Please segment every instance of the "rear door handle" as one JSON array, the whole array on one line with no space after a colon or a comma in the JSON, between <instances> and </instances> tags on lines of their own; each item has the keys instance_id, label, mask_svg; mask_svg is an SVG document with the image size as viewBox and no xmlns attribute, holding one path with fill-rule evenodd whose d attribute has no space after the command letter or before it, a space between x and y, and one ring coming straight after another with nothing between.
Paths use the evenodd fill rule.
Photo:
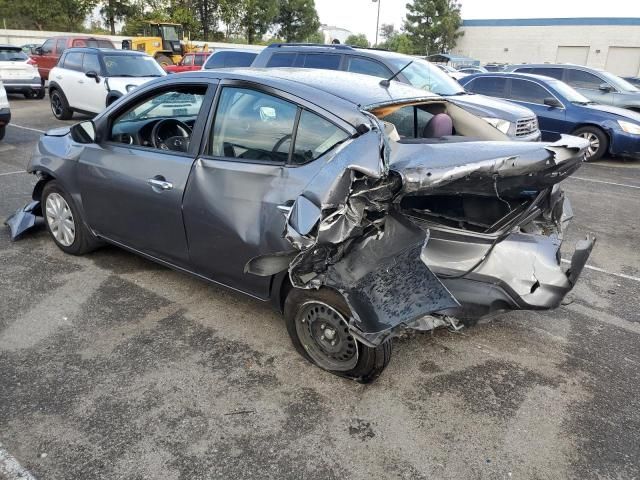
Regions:
<instances>
[{"instance_id":1,"label":"rear door handle","mask_svg":"<svg viewBox=\"0 0 640 480\"><path fill-rule=\"evenodd\" d=\"M163 191L170 190L173 188L173 184L165 180L161 180L156 178L151 178L147 180L147 182L154 190L159 190Z\"/></svg>"}]
</instances>

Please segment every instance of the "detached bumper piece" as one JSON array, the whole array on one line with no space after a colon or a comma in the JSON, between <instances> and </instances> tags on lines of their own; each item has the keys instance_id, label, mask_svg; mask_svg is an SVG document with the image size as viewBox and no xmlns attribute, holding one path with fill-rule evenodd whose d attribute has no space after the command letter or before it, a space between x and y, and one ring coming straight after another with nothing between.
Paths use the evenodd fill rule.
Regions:
<instances>
[{"instance_id":1,"label":"detached bumper piece","mask_svg":"<svg viewBox=\"0 0 640 480\"><path fill-rule=\"evenodd\" d=\"M17 239L17 238L28 230L35 226L36 217L42 215L40 201L32 201L6 219L4 223L10 228L10 237L12 241Z\"/></svg>"},{"instance_id":2,"label":"detached bumper piece","mask_svg":"<svg viewBox=\"0 0 640 480\"><path fill-rule=\"evenodd\" d=\"M584 239L578 242L575 250L572 256L570 266L566 273L568 280L572 287L575 285L588 259L595 244L596 240L594 235L590 234Z\"/></svg>"}]
</instances>

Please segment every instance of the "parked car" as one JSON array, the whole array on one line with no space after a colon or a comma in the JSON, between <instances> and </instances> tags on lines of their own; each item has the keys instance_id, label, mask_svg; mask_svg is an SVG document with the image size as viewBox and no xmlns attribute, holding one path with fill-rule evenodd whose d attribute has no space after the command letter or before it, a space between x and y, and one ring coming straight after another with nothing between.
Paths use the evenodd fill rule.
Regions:
<instances>
[{"instance_id":1,"label":"parked car","mask_svg":"<svg viewBox=\"0 0 640 480\"><path fill-rule=\"evenodd\" d=\"M434 63L435 66L455 80L458 80L467 75L463 73L462 73L458 70L455 68L448 65L438 63Z\"/></svg>"},{"instance_id":2,"label":"parked car","mask_svg":"<svg viewBox=\"0 0 640 480\"><path fill-rule=\"evenodd\" d=\"M636 76L634 77L623 77L623 79L630 83L637 88L640 88L640 77Z\"/></svg>"},{"instance_id":3,"label":"parked car","mask_svg":"<svg viewBox=\"0 0 640 480\"><path fill-rule=\"evenodd\" d=\"M346 45L278 44L272 44L259 54L251 66L259 68L284 67L293 67L348 71L386 79L393 78L398 81L447 97L453 102L472 113L482 117L513 140L536 141L540 139L540 132L537 127L535 116L531 110L511 103L475 94L468 94L461 85L433 64L423 59L384 50L357 48Z\"/></svg>"},{"instance_id":4,"label":"parked car","mask_svg":"<svg viewBox=\"0 0 640 480\"><path fill-rule=\"evenodd\" d=\"M167 76L139 87L92 120L69 128L53 130L42 136L26 170L38 175L32 202L7 220L14 239L35 223L35 215L41 214L54 242L63 251L77 256L98 247L101 241L110 242L168 266L268 302L283 312L293 344L303 356L325 370L363 382L373 381L389 363L392 337L407 328L428 329L456 322L446 315L478 315L498 310L556 308L575 284L594 243L592 237L579 242L568 271L561 267L559 250L563 231L572 215L559 183L581 166L587 141L567 136L553 144L508 141L505 135L449 100L403 84L344 72L292 69L229 69Z\"/></svg>"},{"instance_id":5,"label":"parked car","mask_svg":"<svg viewBox=\"0 0 640 480\"><path fill-rule=\"evenodd\" d=\"M8 45L0 45L0 79L4 83L4 87L7 93L18 93L22 94L27 98L44 98L45 92L44 86L34 62L22 51L21 47Z\"/></svg>"},{"instance_id":6,"label":"parked car","mask_svg":"<svg viewBox=\"0 0 640 480\"><path fill-rule=\"evenodd\" d=\"M500 72L505 70L508 66L508 64L500 63L489 63L484 65L484 69L490 72Z\"/></svg>"},{"instance_id":7,"label":"parked car","mask_svg":"<svg viewBox=\"0 0 640 480\"><path fill-rule=\"evenodd\" d=\"M194 52L192 53L187 53L183 56L181 61L175 65L169 65L163 66L164 70L168 73L177 73L189 71L201 70L206 60L210 54L209 52Z\"/></svg>"},{"instance_id":8,"label":"parked car","mask_svg":"<svg viewBox=\"0 0 640 480\"><path fill-rule=\"evenodd\" d=\"M6 131L6 126L10 123L11 117L10 105L8 101L7 94L2 82L0 79L0 141L4 138Z\"/></svg>"},{"instance_id":9,"label":"parked car","mask_svg":"<svg viewBox=\"0 0 640 480\"><path fill-rule=\"evenodd\" d=\"M83 47L106 48L112 49L116 48L110 39L88 36L61 36L47 39L41 46L35 48L31 58L37 63L40 75L43 81L48 80L50 70L57 64L60 57L67 48L79 48Z\"/></svg>"},{"instance_id":10,"label":"parked car","mask_svg":"<svg viewBox=\"0 0 640 480\"><path fill-rule=\"evenodd\" d=\"M109 105L138 86L154 78L167 75L152 57L142 52L112 49L90 48L72 48L65 51L56 66L50 71L49 94L52 111L55 117L61 120L71 119L74 112L93 114L101 112Z\"/></svg>"},{"instance_id":11,"label":"parked car","mask_svg":"<svg viewBox=\"0 0 640 480\"><path fill-rule=\"evenodd\" d=\"M600 69L570 64L525 64L523 65L512 65L508 67L507 71L536 74L554 78L563 81L577 90L590 100L603 104L640 111L640 90L622 78Z\"/></svg>"},{"instance_id":12,"label":"parked car","mask_svg":"<svg viewBox=\"0 0 640 480\"><path fill-rule=\"evenodd\" d=\"M466 77L462 82L467 90L504 99L527 106L536 113L541 131L543 141L554 141L559 139L562 134L570 134L586 138L590 143L587 153L587 160L596 161L606 154L636 157L640 157L640 114L630 110L598 104L590 100L565 83L549 77L528 74L506 73L489 73Z\"/></svg>"},{"instance_id":13,"label":"parked car","mask_svg":"<svg viewBox=\"0 0 640 480\"><path fill-rule=\"evenodd\" d=\"M40 46L40 44L35 44L31 43L29 44L25 44L21 46L22 51L27 54L30 55L32 54L34 49Z\"/></svg>"},{"instance_id":14,"label":"parked car","mask_svg":"<svg viewBox=\"0 0 640 480\"><path fill-rule=\"evenodd\" d=\"M250 66L257 56L260 51L245 49L222 49L213 52L202 67L202 70L206 70L222 68L242 67L246 67Z\"/></svg>"},{"instance_id":15,"label":"parked car","mask_svg":"<svg viewBox=\"0 0 640 480\"><path fill-rule=\"evenodd\" d=\"M468 67L464 67L458 68L458 72L463 73L468 75L473 74L482 73L486 73L489 71L485 68L480 66L466 66Z\"/></svg>"}]
</instances>

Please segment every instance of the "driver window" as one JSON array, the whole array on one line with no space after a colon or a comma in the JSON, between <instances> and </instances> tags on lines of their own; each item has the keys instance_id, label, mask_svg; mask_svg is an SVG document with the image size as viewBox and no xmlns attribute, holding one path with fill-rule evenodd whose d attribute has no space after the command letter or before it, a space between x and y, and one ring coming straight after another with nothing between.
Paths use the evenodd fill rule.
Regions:
<instances>
[{"instance_id":1,"label":"driver window","mask_svg":"<svg viewBox=\"0 0 640 480\"><path fill-rule=\"evenodd\" d=\"M116 117L113 121L109 141L163 150L170 150L182 152L188 151L189 142L192 131L201 109L206 92L206 86L186 86L165 90L145 99Z\"/></svg>"},{"instance_id":2,"label":"driver window","mask_svg":"<svg viewBox=\"0 0 640 480\"><path fill-rule=\"evenodd\" d=\"M297 106L287 101L258 91L241 88L225 87L221 93L216 114L210 152L211 156L270 162L279 162L284 163L288 160L293 130L297 112Z\"/></svg>"}]
</instances>

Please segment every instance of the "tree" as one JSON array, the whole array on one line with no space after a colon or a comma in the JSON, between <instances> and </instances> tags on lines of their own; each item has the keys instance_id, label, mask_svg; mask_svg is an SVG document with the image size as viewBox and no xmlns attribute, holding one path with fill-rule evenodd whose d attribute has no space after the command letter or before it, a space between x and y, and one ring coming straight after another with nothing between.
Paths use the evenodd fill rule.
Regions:
<instances>
[{"instance_id":1,"label":"tree","mask_svg":"<svg viewBox=\"0 0 640 480\"><path fill-rule=\"evenodd\" d=\"M319 30L317 30L305 38L304 41L310 43L320 44L324 44L325 42L325 37L323 33Z\"/></svg>"},{"instance_id":2,"label":"tree","mask_svg":"<svg viewBox=\"0 0 640 480\"><path fill-rule=\"evenodd\" d=\"M279 0L279 12L275 20L278 27L276 33L278 37L282 38L287 42L301 42L319 30L320 24L319 18L316 10L314 0Z\"/></svg>"},{"instance_id":3,"label":"tree","mask_svg":"<svg viewBox=\"0 0 640 480\"><path fill-rule=\"evenodd\" d=\"M387 24L383 23L380 27L379 32L381 38L386 40L390 38L392 36L397 33L395 30L395 26L392 24Z\"/></svg>"},{"instance_id":4,"label":"tree","mask_svg":"<svg viewBox=\"0 0 640 480\"><path fill-rule=\"evenodd\" d=\"M360 47L368 48L371 45L364 34L359 34L355 35L351 34L345 41L345 44Z\"/></svg>"},{"instance_id":5,"label":"tree","mask_svg":"<svg viewBox=\"0 0 640 480\"><path fill-rule=\"evenodd\" d=\"M457 38L461 35L459 31L462 21L460 14L460 4L455 0L415 0L406 4L407 12L404 28L405 32L411 35L412 42L416 49L416 53L425 54L445 53L455 47Z\"/></svg>"},{"instance_id":6,"label":"tree","mask_svg":"<svg viewBox=\"0 0 640 480\"><path fill-rule=\"evenodd\" d=\"M226 29L225 36L228 41L232 36L237 34L240 27L241 10L238 6L238 0L219 0L219 14L220 18L224 24Z\"/></svg>"},{"instance_id":7,"label":"tree","mask_svg":"<svg viewBox=\"0 0 640 480\"><path fill-rule=\"evenodd\" d=\"M18 2L10 0L0 0L0 10L3 19L9 28L66 31L82 31L85 18L95 5L94 0L49 0L45 1L39 0L22 0Z\"/></svg>"},{"instance_id":8,"label":"tree","mask_svg":"<svg viewBox=\"0 0 640 480\"><path fill-rule=\"evenodd\" d=\"M388 38L384 43L380 44L380 48L382 48L400 53L407 54L413 54L415 49L410 36L405 33L398 33L396 32Z\"/></svg>"},{"instance_id":9,"label":"tree","mask_svg":"<svg viewBox=\"0 0 640 480\"><path fill-rule=\"evenodd\" d=\"M248 44L253 44L257 39L261 40L262 36L270 30L273 26L278 13L278 4L272 0L241 0L236 3L240 9L239 24L244 30Z\"/></svg>"},{"instance_id":10,"label":"tree","mask_svg":"<svg viewBox=\"0 0 640 480\"><path fill-rule=\"evenodd\" d=\"M111 36L116 34L115 26L116 22L125 20L129 23L130 17L134 17L142 12L142 8L137 8L138 6L127 0L106 0L101 9L100 12L110 30Z\"/></svg>"}]
</instances>

